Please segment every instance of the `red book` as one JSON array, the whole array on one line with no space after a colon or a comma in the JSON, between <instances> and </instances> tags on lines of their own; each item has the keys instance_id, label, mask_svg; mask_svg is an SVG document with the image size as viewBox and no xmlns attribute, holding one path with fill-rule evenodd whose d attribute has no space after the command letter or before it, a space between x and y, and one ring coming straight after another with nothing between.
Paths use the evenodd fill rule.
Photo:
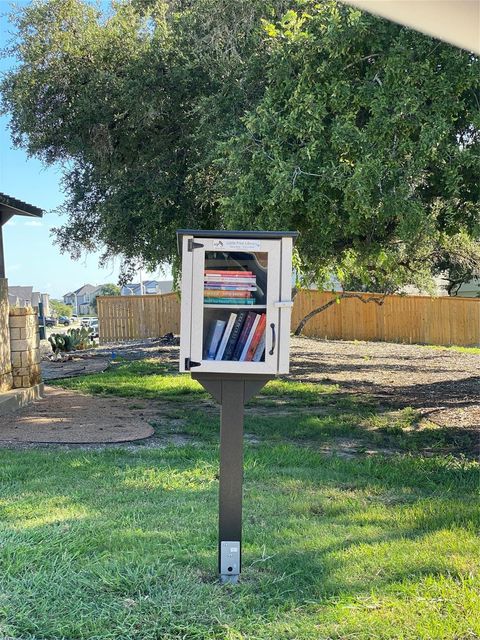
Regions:
<instances>
[{"instance_id":1,"label":"red book","mask_svg":"<svg viewBox=\"0 0 480 640\"><path fill-rule=\"evenodd\" d=\"M206 269L204 273L206 274L204 275L212 275L210 274L219 275L237 275L252 276L253 272L249 271L237 270L222 270Z\"/></svg>"},{"instance_id":2,"label":"red book","mask_svg":"<svg viewBox=\"0 0 480 640\"><path fill-rule=\"evenodd\" d=\"M255 351L258 345L265 330L266 324L266 313L262 314L257 326L253 337L246 355L245 361L252 361Z\"/></svg>"},{"instance_id":3,"label":"red book","mask_svg":"<svg viewBox=\"0 0 480 640\"><path fill-rule=\"evenodd\" d=\"M237 298L248 298L252 297L249 291L235 290L231 290L227 291L223 290L216 290L204 289L204 297L216 297L220 298L224 297Z\"/></svg>"}]
</instances>

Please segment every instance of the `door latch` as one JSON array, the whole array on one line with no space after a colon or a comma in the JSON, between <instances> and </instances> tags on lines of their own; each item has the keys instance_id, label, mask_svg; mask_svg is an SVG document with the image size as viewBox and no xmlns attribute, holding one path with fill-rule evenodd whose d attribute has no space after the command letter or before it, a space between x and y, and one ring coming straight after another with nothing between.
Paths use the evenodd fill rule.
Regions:
<instances>
[{"instance_id":1,"label":"door latch","mask_svg":"<svg viewBox=\"0 0 480 640\"><path fill-rule=\"evenodd\" d=\"M188 357L186 358L185 359L185 368L186 370L190 370L192 367L201 366L201 364L202 363L193 361Z\"/></svg>"},{"instance_id":2,"label":"door latch","mask_svg":"<svg viewBox=\"0 0 480 640\"><path fill-rule=\"evenodd\" d=\"M204 245L200 243L194 241L194 239L190 238L189 237L187 244L187 249L190 253L191 252L196 248L202 248Z\"/></svg>"}]
</instances>

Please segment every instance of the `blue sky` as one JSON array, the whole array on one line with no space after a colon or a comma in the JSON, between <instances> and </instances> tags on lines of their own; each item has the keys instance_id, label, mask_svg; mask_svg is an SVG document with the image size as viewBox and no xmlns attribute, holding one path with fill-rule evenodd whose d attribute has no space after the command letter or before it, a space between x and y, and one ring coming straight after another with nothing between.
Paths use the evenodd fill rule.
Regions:
<instances>
[{"instance_id":1,"label":"blue sky","mask_svg":"<svg viewBox=\"0 0 480 640\"><path fill-rule=\"evenodd\" d=\"M3 227L6 272L10 285L32 285L35 290L48 293L56 298L87 283L94 285L117 281L120 261L116 260L107 268L101 270L98 266L99 254L86 254L78 261L73 261L66 255L61 255L50 234L50 229L63 223L66 219L52 212L63 202L60 168L45 167L36 159L28 157L24 150L12 148L8 126L8 117L0 117L0 191L41 208L46 212L42 220L37 220L16 216ZM4 0L0 0L0 48L4 47L11 36L12 28L6 15L10 8L10 4ZM11 68L16 62L11 59L0 59L0 74ZM143 274L144 278L166 279L167 276L159 274ZM17 5L26 3L17 1Z\"/></svg>"}]
</instances>

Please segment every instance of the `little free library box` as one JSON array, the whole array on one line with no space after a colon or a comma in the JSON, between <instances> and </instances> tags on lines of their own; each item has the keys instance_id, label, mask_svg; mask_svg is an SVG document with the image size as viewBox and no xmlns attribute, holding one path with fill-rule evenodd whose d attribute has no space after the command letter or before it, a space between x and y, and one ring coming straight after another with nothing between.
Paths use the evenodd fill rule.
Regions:
<instances>
[{"instance_id":1,"label":"little free library box","mask_svg":"<svg viewBox=\"0 0 480 640\"><path fill-rule=\"evenodd\" d=\"M298 233L290 231L230 231L178 230L177 235L182 261L180 351L180 372L190 372L221 405L219 517L219 574L222 582L237 582L241 566L241 536L243 457L243 426L244 404L275 375L289 373L289 361L292 278L292 244Z\"/></svg>"}]
</instances>

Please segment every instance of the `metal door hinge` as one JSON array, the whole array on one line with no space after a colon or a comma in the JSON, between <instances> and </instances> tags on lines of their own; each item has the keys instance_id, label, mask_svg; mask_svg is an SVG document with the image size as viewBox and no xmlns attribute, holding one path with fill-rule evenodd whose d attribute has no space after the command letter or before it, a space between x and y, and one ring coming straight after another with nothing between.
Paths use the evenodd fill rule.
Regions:
<instances>
[{"instance_id":1,"label":"metal door hinge","mask_svg":"<svg viewBox=\"0 0 480 640\"><path fill-rule=\"evenodd\" d=\"M191 252L196 248L202 248L204 245L200 243L194 241L194 239L190 238L187 243L187 249L190 253Z\"/></svg>"},{"instance_id":2,"label":"metal door hinge","mask_svg":"<svg viewBox=\"0 0 480 640\"><path fill-rule=\"evenodd\" d=\"M185 359L185 368L186 370L190 370L193 367L200 366L201 364L200 362L190 361L192 360L188 357L186 358Z\"/></svg>"}]
</instances>

